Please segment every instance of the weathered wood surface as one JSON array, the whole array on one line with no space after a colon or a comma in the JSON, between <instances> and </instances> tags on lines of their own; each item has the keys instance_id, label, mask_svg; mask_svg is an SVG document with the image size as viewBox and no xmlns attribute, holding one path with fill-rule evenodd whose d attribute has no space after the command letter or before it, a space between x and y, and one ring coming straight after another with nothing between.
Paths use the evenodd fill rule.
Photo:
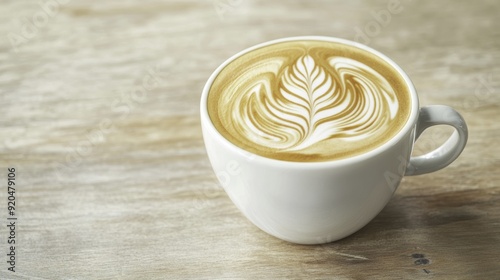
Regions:
<instances>
[{"instance_id":1,"label":"weathered wood surface","mask_svg":"<svg viewBox=\"0 0 500 280\"><path fill-rule=\"evenodd\" d=\"M235 279L400 279L491 279L500 276L500 132L500 29L498 23L499 1L276 1L225 0L207 1L96 1L42 0L53 6L42 8L37 1L12 1L3 1L0 10L0 181L2 186L0 194L0 279ZM298 35L326 35L358 40L385 53L398 62L412 78L419 92L422 105L443 104L454 106L465 116L470 128L469 144L461 157L446 169L429 175L406 178L387 207L367 226L355 234L338 242L320 246L300 246L281 241L260 231L240 214L217 183L206 156L200 130L198 107L201 90L210 73L227 57L249 46L272 39ZM7 167L16 167L16 273L8 272ZM445 135L437 128L426 133L416 147L417 154L437 146Z\"/></svg>"}]
</instances>

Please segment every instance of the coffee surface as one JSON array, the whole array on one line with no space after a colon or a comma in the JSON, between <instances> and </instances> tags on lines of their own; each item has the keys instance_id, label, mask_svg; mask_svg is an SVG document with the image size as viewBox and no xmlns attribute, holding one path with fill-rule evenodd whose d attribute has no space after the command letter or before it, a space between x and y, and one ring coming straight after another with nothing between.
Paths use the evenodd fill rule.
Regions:
<instances>
[{"instance_id":1,"label":"coffee surface","mask_svg":"<svg viewBox=\"0 0 500 280\"><path fill-rule=\"evenodd\" d=\"M300 40L277 43L262 47L243 54L226 65L216 77L209 90L208 99L208 112L211 120L217 129L224 137L237 146L253 153L266 157L280 160L305 162L312 161L327 161L346 158L361 154L378 147L392 138L404 125L410 113L411 101L407 86L401 75L385 61L377 56L359 48L339 43L311 40Z\"/></svg>"}]
</instances>

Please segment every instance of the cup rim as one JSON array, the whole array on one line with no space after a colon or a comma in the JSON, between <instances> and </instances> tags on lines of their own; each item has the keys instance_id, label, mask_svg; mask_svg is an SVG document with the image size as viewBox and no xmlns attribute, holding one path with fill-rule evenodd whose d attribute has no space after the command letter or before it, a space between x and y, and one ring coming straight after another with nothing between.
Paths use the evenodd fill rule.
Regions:
<instances>
[{"instance_id":1,"label":"cup rim","mask_svg":"<svg viewBox=\"0 0 500 280\"><path fill-rule=\"evenodd\" d=\"M200 104L200 115L203 129L215 136L225 147L239 154L246 156L253 161L274 165L279 165L289 167L307 168L328 167L342 166L363 161L376 156L382 153L401 141L402 138L415 126L419 110L419 102L416 90L408 75L404 72L402 68L386 55L372 48L357 42L341 38L325 36L296 36L282 38L264 42L245 49L235 54L227 59L220 65L216 69L211 75L205 84L202 92ZM215 79L222 70L230 63L242 55L257 49L273 44L298 40L321 41L337 43L348 45L367 51L377 56L386 62L401 75L408 89L411 100L410 113L403 127L390 139L381 145L364 153L345 158L322 161L305 162L280 160L259 155L239 147L228 140L218 131L212 122L208 113L208 93Z\"/></svg>"}]
</instances>

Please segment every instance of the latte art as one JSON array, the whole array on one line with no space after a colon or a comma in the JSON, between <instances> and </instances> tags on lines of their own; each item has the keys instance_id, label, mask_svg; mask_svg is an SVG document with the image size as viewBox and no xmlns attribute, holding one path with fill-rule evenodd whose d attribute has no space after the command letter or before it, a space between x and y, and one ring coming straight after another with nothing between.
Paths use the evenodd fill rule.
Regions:
<instances>
[{"instance_id":1,"label":"latte art","mask_svg":"<svg viewBox=\"0 0 500 280\"><path fill-rule=\"evenodd\" d=\"M333 57L328 60L331 69L325 69L317 64L309 54L298 58L294 64L286 67L281 73L274 73L278 78L279 89L276 93L272 92L271 80L265 79L256 80L256 84L247 89L242 89L242 93L229 103L229 110L233 112L232 119L237 133L259 145L285 151L293 151L305 149L323 140L330 138L338 138L355 141L369 137L394 118L398 109L398 104L394 91L385 79L379 74L365 65L351 59L340 57Z\"/></svg>"},{"instance_id":2,"label":"latte art","mask_svg":"<svg viewBox=\"0 0 500 280\"><path fill-rule=\"evenodd\" d=\"M282 160L297 161L320 161L338 159L359 154L382 144L394 135L402 126L408 116L409 108L409 99L406 92L401 92L403 81L400 77L379 59L354 47L340 46L336 43L309 41L297 41L277 44L258 49L239 57L224 68L216 78L209 93L208 108L211 119L221 134L234 144L242 148L261 155Z\"/></svg>"}]
</instances>

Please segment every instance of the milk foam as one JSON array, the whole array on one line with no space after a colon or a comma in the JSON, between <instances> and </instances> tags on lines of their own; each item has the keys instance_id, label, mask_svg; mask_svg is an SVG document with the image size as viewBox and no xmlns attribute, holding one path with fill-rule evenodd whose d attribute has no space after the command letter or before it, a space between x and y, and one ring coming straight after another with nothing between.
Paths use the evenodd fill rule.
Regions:
<instances>
[{"instance_id":1,"label":"milk foam","mask_svg":"<svg viewBox=\"0 0 500 280\"><path fill-rule=\"evenodd\" d=\"M209 113L219 131L233 143L253 152L278 159L293 160L321 160L349 156L388 139L401 125L406 120L400 117L408 114L407 99L398 98L397 86L394 86L394 74L382 75L380 69L375 69L357 57L350 57L321 46L316 48L303 44L291 45L289 51L277 51L270 55L262 50L263 55L251 57L227 69L214 84L213 95L218 98L209 99Z\"/></svg>"}]
</instances>

